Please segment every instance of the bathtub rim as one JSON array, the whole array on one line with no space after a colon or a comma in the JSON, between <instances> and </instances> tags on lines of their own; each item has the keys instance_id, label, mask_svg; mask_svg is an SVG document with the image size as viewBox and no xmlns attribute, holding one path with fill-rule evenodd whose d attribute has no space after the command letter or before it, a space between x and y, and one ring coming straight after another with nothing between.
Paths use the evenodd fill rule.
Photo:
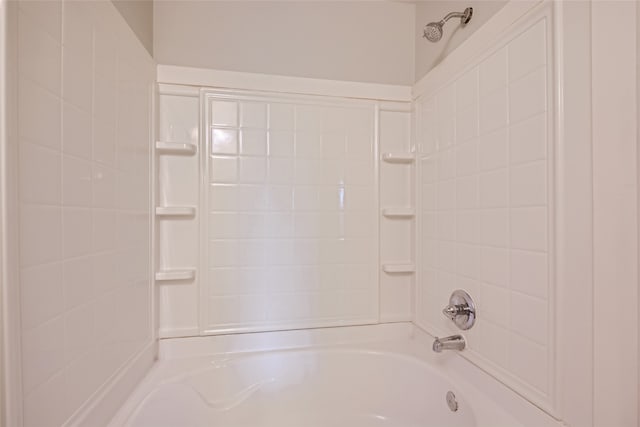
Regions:
<instances>
[{"instance_id":1,"label":"bathtub rim","mask_svg":"<svg viewBox=\"0 0 640 427\"><path fill-rule=\"evenodd\" d=\"M452 383L472 405L472 409L480 426L487 413L482 408L482 401L494 404L506 414L524 426L547 427L558 427L563 424L513 391L463 357L453 352L436 354L430 349L434 337L411 322L399 322L384 324L281 331L163 339L159 343L158 361L110 422L109 426L121 426L125 423L143 397L147 394L155 376L163 365L172 361L218 357L249 356L279 352L322 350L369 351L407 358L420 363Z\"/></svg>"}]
</instances>

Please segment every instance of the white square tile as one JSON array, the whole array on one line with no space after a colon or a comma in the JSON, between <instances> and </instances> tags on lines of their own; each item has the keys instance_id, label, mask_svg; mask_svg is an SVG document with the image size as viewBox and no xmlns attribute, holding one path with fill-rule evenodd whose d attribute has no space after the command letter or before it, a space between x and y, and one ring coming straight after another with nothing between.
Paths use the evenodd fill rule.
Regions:
<instances>
[{"instance_id":1,"label":"white square tile","mask_svg":"<svg viewBox=\"0 0 640 427\"><path fill-rule=\"evenodd\" d=\"M95 336L93 333L93 327L94 319L91 305L84 305L67 312L64 316L64 334L65 360L69 362L89 351L95 342Z\"/></svg>"},{"instance_id":2,"label":"white square tile","mask_svg":"<svg viewBox=\"0 0 640 427\"><path fill-rule=\"evenodd\" d=\"M267 129L267 104L255 102L243 102L240 104L241 120L241 126L244 127L263 129Z\"/></svg>"},{"instance_id":3,"label":"white square tile","mask_svg":"<svg viewBox=\"0 0 640 427\"><path fill-rule=\"evenodd\" d=\"M316 159L321 157L321 136L319 133L307 132L296 132L295 139L295 153L297 158L311 158Z\"/></svg>"},{"instance_id":4,"label":"white square tile","mask_svg":"<svg viewBox=\"0 0 640 427\"><path fill-rule=\"evenodd\" d=\"M269 106L269 130L282 130L291 131L295 130L295 109L293 105L277 103L271 103Z\"/></svg>"},{"instance_id":5,"label":"white square tile","mask_svg":"<svg viewBox=\"0 0 640 427\"><path fill-rule=\"evenodd\" d=\"M91 112L92 106L93 73L92 64L92 56L90 44L88 47L83 45L66 46L63 50L63 74L62 78L63 82L63 97L64 101L70 103L86 112ZM88 38L91 39L91 34Z\"/></svg>"},{"instance_id":6,"label":"white square tile","mask_svg":"<svg viewBox=\"0 0 640 427\"><path fill-rule=\"evenodd\" d=\"M470 141L470 142L457 146L455 154L456 162L456 174L458 177L463 176L476 174L478 170L478 145L477 141Z\"/></svg>"},{"instance_id":7,"label":"white square tile","mask_svg":"<svg viewBox=\"0 0 640 427\"><path fill-rule=\"evenodd\" d=\"M64 103L63 108L63 136L62 145L64 153L85 159L91 160L92 156L92 123L91 116L88 112L81 110L74 106L68 103Z\"/></svg>"},{"instance_id":8,"label":"white square tile","mask_svg":"<svg viewBox=\"0 0 640 427\"><path fill-rule=\"evenodd\" d=\"M27 16L30 20L49 34L53 39L59 43L61 42L61 38L62 4L61 0L53 0L49 1L23 1L19 2L19 9L21 13Z\"/></svg>"},{"instance_id":9,"label":"white square tile","mask_svg":"<svg viewBox=\"0 0 640 427\"><path fill-rule=\"evenodd\" d=\"M270 184L285 185L292 185L294 182L294 163L293 159L283 158L270 158L267 160L268 164L268 181Z\"/></svg>"},{"instance_id":10,"label":"white square tile","mask_svg":"<svg viewBox=\"0 0 640 427\"><path fill-rule=\"evenodd\" d=\"M91 250L92 222L90 209L72 208L65 208L63 213L64 233L64 249L63 251L65 258L76 257L89 254Z\"/></svg>"},{"instance_id":11,"label":"white square tile","mask_svg":"<svg viewBox=\"0 0 640 427\"><path fill-rule=\"evenodd\" d=\"M39 25L47 20L42 19L38 22L25 12L19 12L18 17L18 47L17 51L19 72L22 76L27 76L38 84L59 96L61 92L61 60L62 56L61 45L57 39ZM46 2L32 2L40 3L40 7L47 8ZM33 12L38 8L32 7ZM52 2L51 7L57 3Z\"/></svg>"},{"instance_id":12,"label":"white square tile","mask_svg":"<svg viewBox=\"0 0 640 427\"><path fill-rule=\"evenodd\" d=\"M67 206L91 207L92 203L92 178L91 163L87 161L77 159L73 157L64 156L62 160L62 201Z\"/></svg>"},{"instance_id":13,"label":"white square tile","mask_svg":"<svg viewBox=\"0 0 640 427\"><path fill-rule=\"evenodd\" d=\"M479 123L480 135L506 126L508 122L508 113L509 107L507 95L507 87L503 88L500 88L480 98L479 117Z\"/></svg>"},{"instance_id":14,"label":"white square tile","mask_svg":"<svg viewBox=\"0 0 640 427\"><path fill-rule=\"evenodd\" d=\"M459 211L456 215L456 238L458 242L470 244L474 244L479 243L480 223L480 216L478 212L474 211Z\"/></svg>"},{"instance_id":15,"label":"white square tile","mask_svg":"<svg viewBox=\"0 0 640 427\"><path fill-rule=\"evenodd\" d=\"M479 203L479 191L478 176L468 176L466 177L458 178L456 181L456 207L459 209L473 209L478 207Z\"/></svg>"},{"instance_id":16,"label":"white square tile","mask_svg":"<svg viewBox=\"0 0 640 427\"><path fill-rule=\"evenodd\" d=\"M509 252L507 249L490 247L487 246L482 248L481 253L481 274L480 276L482 280L492 284L505 287L509 285Z\"/></svg>"},{"instance_id":17,"label":"white square tile","mask_svg":"<svg viewBox=\"0 0 640 427\"><path fill-rule=\"evenodd\" d=\"M234 157L211 157L210 167L211 181L213 183L236 183L238 179L238 159Z\"/></svg>"},{"instance_id":18,"label":"white square tile","mask_svg":"<svg viewBox=\"0 0 640 427\"><path fill-rule=\"evenodd\" d=\"M437 209L442 210L450 210L455 208L456 204L456 180L449 180L447 181L442 181L437 184Z\"/></svg>"},{"instance_id":19,"label":"white square tile","mask_svg":"<svg viewBox=\"0 0 640 427\"><path fill-rule=\"evenodd\" d=\"M103 208L115 208L116 204L116 188L117 184L116 179L116 174L114 170L108 167L97 164L93 164L93 188L92 192L93 200L93 206Z\"/></svg>"},{"instance_id":20,"label":"white square tile","mask_svg":"<svg viewBox=\"0 0 640 427\"><path fill-rule=\"evenodd\" d=\"M267 155L267 135L266 131L261 130L243 129L241 132L241 154L246 155Z\"/></svg>"},{"instance_id":21,"label":"white square tile","mask_svg":"<svg viewBox=\"0 0 640 427\"><path fill-rule=\"evenodd\" d=\"M310 105L296 105L295 110L295 122L296 130L305 132L316 133L321 132L323 127L323 119L324 113L321 107Z\"/></svg>"},{"instance_id":22,"label":"white square tile","mask_svg":"<svg viewBox=\"0 0 640 427\"><path fill-rule=\"evenodd\" d=\"M547 249L547 209L543 207L536 207L534 208L520 208L511 210L511 244L513 248L545 252Z\"/></svg>"},{"instance_id":23,"label":"white square tile","mask_svg":"<svg viewBox=\"0 0 640 427\"><path fill-rule=\"evenodd\" d=\"M484 208L495 208L508 206L509 202L509 190L508 169L502 169L482 174L479 179L480 206Z\"/></svg>"},{"instance_id":24,"label":"white square tile","mask_svg":"<svg viewBox=\"0 0 640 427\"><path fill-rule=\"evenodd\" d=\"M530 28L514 40L509 43L509 76L511 82L524 76L538 67L546 63L546 20L540 20L537 24Z\"/></svg>"},{"instance_id":25,"label":"white square tile","mask_svg":"<svg viewBox=\"0 0 640 427\"><path fill-rule=\"evenodd\" d=\"M238 127L238 105L236 102L226 101L211 101L210 108L211 119L211 124L215 126L221 126Z\"/></svg>"},{"instance_id":26,"label":"white square tile","mask_svg":"<svg viewBox=\"0 0 640 427\"><path fill-rule=\"evenodd\" d=\"M456 176L456 151L453 149L449 149L444 151L439 152L437 156L437 162L438 180L445 180L453 178Z\"/></svg>"},{"instance_id":27,"label":"white square tile","mask_svg":"<svg viewBox=\"0 0 640 427\"><path fill-rule=\"evenodd\" d=\"M318 210L319 206L318 193L317 189L314 187L307 186L305 187L294 187L294 211L313 211Z\"/></svg>"},{"instance_id":28,"label":"white square tile","mask_svg":"<svg viewBox=\"0 0 640 427\"><path fill-rule=\"evenodd\" d=\"M347 131L346 150L346 157L359 159L372 157L374 152L373 147L373 141L372 132L370 129L362 130L355 130L351 129Z\"/></svg>"},{"instance_id":29,"label":"white square tile","mask_svg":"<svg viewBox=\"0 0 640 427\"><path fill-rule=\"evenodd\" d=\"M92 279L93 275L92 270L92 259L87 256L63 262L63 270L64 292L65 305L66 309L72 308L88 302L94 295L94 289Z\"/></svg>"},{"instance_id":30,"label":"white square tile","mask_svg":"<svg viewBox=\"0 0 640 427\"><path fill-rule=\"evenodd\" d=\"M478 136L478 127L479 129L478 119L479 115L477 102L457 109L456 124L456 142L459 143L467 141Z\"/></svg>"},{"instance_id":31,"label":"white square tile","mask_svg":"<svg viewBox=\"0 0 640 427\"><path fill-rule=\"evenodd\" d=\"M61 111L62 107L60 98L47 91L30 80L20 77L19 82L18 117L18 132L21 140L26 140L44 146L59 150L61 149ZM34 123L39 123L35 127Z\"/></svg>"},{"instance_id":32,"label":"white square tile","mask_svg":"<svg viewBox=\"0 0 640 427\"><path fill-rule=\"evenodd\" d=\"M340 159L345 157L346 153L346 138L344 134L335 132L337 133L324 133L322 136L322 157L325 159Z\"/></svg>"},{"instance_id":33,"label":"white square tile","mask_svg":"<svg viewBox=\"0 0 640 427\"><path fill-rule=\"evenodd\" d=\"M45 322L64 311L64 293L62 275L62 268L60 263L52 263L21 270L20 284L21 310L22 328L25 330L33 328Z\"/></svg>"},{"instance_id":34,"label":"white square tile","mask_svg":"<svg viewBox=\"0 0 640 427\"><path fill-rule=\"evenodd\" d=\"M446 272L455 273L456 271L456 247L455 243L446 241L440 241L437 246L437 268Z\"/></svg>"},{"instance_id":35,"label":"white square tile","mask_svg":"<svg viewBox=\"0 0 640 427\"><path fill-rule=\"evenodd\" d=\"M521 79L512 83L509 92L510 97L509 102L509 117L510 123L515 123L543 112L547 110L547 105L546 68L543 67Z\"/></svg>"},{"instance_id":36,"label":"white square tile","mask_svg":"<svg viewBox=\"0 0 640 427\"><path fill-rule=\"evenodd\" d=\"M510 202L512 207L519 206L538 206L547 204L547 175L546 160L536 162L514 167L510 169Z\"/></svg>"},{"instance_id":37,"label":"white square tile","mask_svg":"<svg viewBox=\"0 0 640 427\"><path fill-rule=\"evenodd\" d=\"M28 393L64 367L64 345L60 335L64 333L64 324L61 317L58 317L33 329L24 332L22 336L22 367L23 387L26 395ZM47 354L47 358L42 356Z\"/></svg>"},{"instance_id":38,"label":"white square tile","mask_svg":"<svg viewBox=\"0 0 640 427\"><path fill-rule=\"evenodd\" d=\"M115 212L113 210L93 209L93 225L92 246L93 252L100 252L114 250L115 248L116 220Z\"/></svg>"},{"instance_id":39,"label":"white square tile","mask_svg":"<svg viewBox=\"0 0 640 427\"><path fill-rule=\"evenodd\" d=\"M481 211L481 243L485 245L501 247L508 247L509 243L509 213L508 209L505 208L501 209L494 209Z\"/></svg>"},{"instance_id":40,"label":"white square tile","mask_svg":"<svg viewBox=\"0 0 640 427\"><path fill-rule=\"evenodd\" d=\"M515 292L511 292L510 307L517 307L518 311L513 313L511 317L511 327L512 331L541 345L545 345L547 341L547 332L548 320L547 305L546 301L542 300Z\"/></svg>"},{"instance_id":41,"label":"white square tile","mask_svg":"<svg viewBox=\"0 0 640 427\"><path fill-rule=\"evenodd\" d=\"M546 158L547 144L546 118L544 114L539 114L530 119L521 122L510 127L510 158L512 164L515 164L544 159Z\"/></svg>"},{"instance_id":42,"label":"white square tile","mask_svg":"<svg viewBox=\"0 0 640 427\"><path fill-rule=\"evenodd\" d=\"M437 104L438 120L441 121L453 117L455 112L456 104L456 97L455 84L450 84L438 93L436 99Z\"/></svg>"},{"instance_id":43,"label":"white square tile","mask_svg":"<svg viewBox=\"0 0 640 427\"><path fill-rule=\"evenodd\" d=\"M440 240L454 241L456 238L456 217L453 212L449 211L439 212L436 214L437 228L437 235Z\"/></svg>"},{"instance_id":44,"label":"white square tile","mask_svg":"<svg viewBox=\"0 0 640 427\"><path fill-rule=\"evenodd\" d=\"M548 293L548 255L545 253L532 252L516 250L512 250L510 262L511 278L511 288L516 291L543 299L547 299Z\"/></svg>"},{"instance_id":45,"label":"white square tile","mask_svg":"<svg viewBox=\"0 0 640 427\"><path fill-rule=\"evenodd\" d=\"M294 132L290 131L281 131L273 130L269 132L269 156L285 157L289 157L293 156L294 152Z\"/></svg>"},{"instance_id":46,"label":"white square tile","mask_svg":"<svg viewBox=\"0 0 640 427\"><path fill-rule=\"evenodd\" d=\"M463 107L476 104L477 106L479 79L479 72L478 67L466 72L466 73L456 81L456 109L459 110Z\"/></svg>"},{"instance_id":47,"label":"white square tile","mask_svg":"<svg viewBox=\"0 0 640 427\"><path fill-rule=\"evenodd\" d=\"M456 273L473 279L478 279L480 275L480 249L478 246L459 243L456 246Z\"/></svg>"},{"instance_id":48,"label":"white square tile","mask_svg":"<svg viewBox=\"0 0 640 427\"><path fill-rule=\"evenodd\" d=\"M516 311L512 314L516 316L522 313L517 305L511 305L511 292L504 288L488 284L483 284L481 288L482 293L481 298L482 303L477 309L482 312L484 317L491 322L501 327L508 328L510 324L511 310L512 306Z\"/></svg>"},{"instance_id":49,"label":"white square tile","mask_svg":"<svg viewBox=\"0 0 640 427\"><path fill-rule=\"evenodd\" d=\"M507 56L507 47L501 49L485 60L480 64L479 71L480 96L484 96L501 88L506 87L508 80L507 71L508 73Z\"/></svg>"},{"instance_id":50,"label":"white square tile","mask_svg":"<svg viewBox=\"0 0 640 427\"><path fill-rule=\"evenodd\" d=\"M19 172L20 194L21 200L28 202L57 205L61 203L61 164L62 162L60 152L25 142L19 143Z\"/></svg>"},{"instance_id":51,"label":"white square tile","mask_svg":"<svg viewBox=\"0 0 640 427\"><path fill-rule=\"evenodd\" d=\"M238 131L225 129L212 129L211 138L211 154L238 154Z\"/></svg>"},{"instance_id":52,"label":"white square tile","mask_svg":"<svg viewBox=\"0 0 640 427\"><path fill-rule=\"evenodd\" d=\"M59 207L39 206L33 205L22 205L20 209L20 261L22 266L30 266L53 261L60 260L62 253L62 209Z\"/></svg>"},{"instance_id":53,"label":"white square tile","mask_svg":"<svg viewBox=\"0 0 640 427\"><path fill-rule=\"evenodd\" d=\"M510 356L508 366L511 371L528 383L543 392L547 392L547 378L548 374L547 365L547 354L546 347L540 345L521 337L517 333L512 333L509 342L509 352Z\"/></svg>"},{"instance_id":54,"label":"white square tile","mask_svg":"<svg viewBox=\"0 0 640 427\"><path fill-rule=\"evenodd\" d=\"M240 172L239 179L239 183L264 183L266 180L266 168L267 166L265 158L243 158L245 157L239 159Z\"/></svg>"},{"instance_id":55,"label":"white square tile","mask_svg":"<svg viewBox=\"0 0 640 427\"><path fill-rule=\"evenodd\" d=\"M438 122L437 129L438 129L437 142L437 149L442 150L446 149L454 145L455 141L455 120L454 116L450 116Z\"/></svg>"},{"instance_id":56,"label":"white square tile","mask_svg":"<svg viewBox=\"0 0 640 427\"><path fill-rule=\"evenodd\" d=\"M479 138L479 146L478 150L479 154L479 168L483 171L488 171L501 168L508 167L509 157L508 133L506 127L493 132L486 134Z\"/></svg>"},{"instance_id":57,"label":"white square tile","mask_svg":"<svg viewBox=\"0 0 640 427\"><path fill-rule=\"evenodd\" d=\"M486 358L499 366L507 366L509 358L509 342L510 334L508 330L488 321L482 321L481 318L476 326L480 335L477 345L479 353Z\"/></svg>"},{"instance_id":58,"label":"white square tile","mask_svg":"<svg viewBox=\"0 0 640 427\"><path fill-rule=\"evenodd\" d=\"M374 173L374 167L371 162L367 161L350 160L345 166L345 185L366 186L372 186L375 180Z\"/></svg>"}]
</instances>

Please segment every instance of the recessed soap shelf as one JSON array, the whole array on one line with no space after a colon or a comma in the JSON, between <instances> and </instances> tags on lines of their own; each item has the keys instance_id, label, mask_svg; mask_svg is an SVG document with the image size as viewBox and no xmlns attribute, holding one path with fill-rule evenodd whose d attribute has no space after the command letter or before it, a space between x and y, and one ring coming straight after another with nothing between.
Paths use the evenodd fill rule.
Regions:
<instances>
[{"instance_id":1,"label":"recessed soap shelf","mask_svg":"<svg viewBox=\"0 0 640 427\"><path fill-rule=\"evenodd\" d=\"M382 158L385 162L390 163L402 163L407 164L415 162L415 153L397 152L386 152L388 153L383 153Z\"/></svg>"},{"instance_id":2,"label":"recessed soap shelf","mask_svg":"<svg viewBox=\"0 0 640 427\"><path fill-rule=\"evenodd\" d=\"M411 274L415 273L415 264L383 264L382 269L385 273L392 274Z\"/></svg>"},{"instance_id":3,"label":"recessed soap shelf","mask_svg":"<svg viewBox=\"0 0 640 427\"><path fill-rule=\"evenodd\" d=\"M383 216L390 218L411 218L415 216L415 211L413 208L405 207L391 207L387 208L384 208L382 211Z\"/></svg>"},{"instance_id":4,"label":"recessed soap shelf","mask_svg":"<svg viewBox=\"0 0 640 427\"><path fill-rule=\"evenodd\" d=\"M195 269L186 269L184 270L170 270L160 271L155 273L155 281L168 281L189 280L193 280L195 277Z\"/></svg>"},{"instance_id":5,"label":"recessed soap shelf","mask_svg":"<svg viewBox=\"0 0 640 427\"><path fill-rule=\"evenodd\" d=\"M176 206L174 207L156 207L155 212L156 216L163 217L191 217L195 216L196 208L191 206Z\"/></svg>"},{"instance_id":6,"label":"recessed soap shelf","mask_svg":"<svg viewBox=\"0 0 640 427\"><path fill-rule=\"evenodd\" d=\"M195 154L197 150L197 145L190 143L167 142L161 141L156 141L156 149L158 153L163 154L191 155Z\"/></svg>"}]
</instances>

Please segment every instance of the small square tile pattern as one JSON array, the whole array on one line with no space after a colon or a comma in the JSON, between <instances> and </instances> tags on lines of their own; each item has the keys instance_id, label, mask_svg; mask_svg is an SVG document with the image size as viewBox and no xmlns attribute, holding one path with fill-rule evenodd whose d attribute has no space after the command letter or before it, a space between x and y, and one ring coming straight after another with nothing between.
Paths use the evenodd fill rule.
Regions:
<instances>
[{"instance_id":1,"label":"small square tile pattern","mask_svg":"<svg viewBox=\"0 0 640 427\"><path fill-rule=\"evenodd\" d=\"M77 410L152 339L149 230L150 226L150 90L155 80L155 64L110 2L49 1L19 1L18 6L18 100L20 232L20 308L22 319L22 367L25 426L64 425Z\"/></svg>"},{"instance_id":2,"label":"small square tile pattern","mask_svg":"<svg viewBox=\"0 0 640 427\"><path fill-rule=\"evenodd\" d=\"M419 101L421 192L420 224L423 231L420 239L422 260L417 302L417 321L428 329L445 334L457 331L441 312L454 288L464 288L476 299L479 320L467 334L469 349L495 369L506 371L542 394L549 393L548 377L550 284L549 277L550 241L550 192L548 147L547 128L548 91L547 72L546 21L540 21L432 97Z\"/></svg>"},{"instance_id":3,"label":"small square tile pattern","mask_svg":"<svg viewBox=\"0 0 640 427\"><path fill-rule=\"evenodd\" d=\"M208 223L208 278L205 284L208 298L200 302L206 316L204 329L209 332L233 330L262 330L278 328L364 323L378 318L377 256L376 177L373 103L334 102L327 104L303 102L299 99L280 100L218 98L212 92L208 97L209 158Z\"/></svg>"}]
</instances>

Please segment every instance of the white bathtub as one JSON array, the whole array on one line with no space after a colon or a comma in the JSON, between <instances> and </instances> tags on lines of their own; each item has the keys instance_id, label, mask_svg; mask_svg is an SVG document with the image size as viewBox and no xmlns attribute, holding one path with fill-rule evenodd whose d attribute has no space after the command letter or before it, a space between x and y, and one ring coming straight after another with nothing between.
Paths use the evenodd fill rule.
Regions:
<instances>
[{"instance_id":1,"label":"white bathtub","mask_svg":"<svg viewBox=\"0 0 640 427\"><path fill-rule=\"evenodd\" d=\"M361 427L370 426L507 427L558 425L555 421L454 354L433 354L430 349L431 337L409 324L395 324L305 331L295 331L172 340L161 342L160 360L112 421L111 426L152 427L202 426L303 427L338 426ZM452 412L444 399L448 391L453 391L458 401L458 411Z\"/></svg>"}]
</instances>

